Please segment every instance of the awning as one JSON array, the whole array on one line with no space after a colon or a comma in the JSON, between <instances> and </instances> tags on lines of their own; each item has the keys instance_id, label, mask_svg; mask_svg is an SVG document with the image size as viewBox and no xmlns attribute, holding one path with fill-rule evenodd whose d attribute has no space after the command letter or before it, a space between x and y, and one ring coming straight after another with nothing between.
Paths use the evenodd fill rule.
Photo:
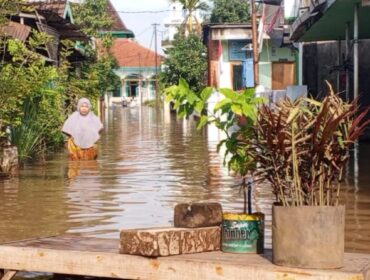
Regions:
<instances>
[{"instance_id":1,"label":"awning","mask_svg":"<svg viewBox=\"0 0 370 280\"><path fill-rule=\"evenodd\" d=\"M358 16L359 20L359 39L370 39L370 6L366 5L367 0L317 0L311 2L313 3L306 12L297 19L292 26L291 33L291 40L304 42L317 41L327 41L332 40L345 39L346 24L349 23L351 27L350 30L350 38L353 38L354 14L354 8L357 3L359 6Z\"/></svg>"},{"instance_id":2,"label":"awning","mask_svg":"<svg viewBox=\"0 0 370 280\"><path fill-rule=\"evenodd\" d=\"M76 26L65 19L61 17L52 11L39 11L39 14L43 16L45 19L46 23L50 26L54 28L59 32L61 40L62 39L68 39L73 40L88 41L89 37Z\"/></svg>"}]
</instances>

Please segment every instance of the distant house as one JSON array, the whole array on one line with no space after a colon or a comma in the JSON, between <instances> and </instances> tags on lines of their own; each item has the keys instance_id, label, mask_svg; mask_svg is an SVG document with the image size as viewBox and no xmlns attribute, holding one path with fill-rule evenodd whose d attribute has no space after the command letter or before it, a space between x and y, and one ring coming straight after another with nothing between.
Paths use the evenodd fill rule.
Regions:
<instances>
[{"instance_id":1,"label":"distant house","mask_svg":"<svg viewBox=\"0 0 370 280\"><path fill-rule=\"evenodd\" d=\"M9 36L26 42L29 38L33 30L49 34L54 39L48 45L47 43L45 50L39 49L38 52L43 55L48 63L58 65L60 56L59 56L61 48L61 40L68 39L76 42L79 41L87 41L89 38L73 24L73 16L70 4L67 0L51 0L47 1L29 1L25 2L20 13L11 17L10 23L3 28L2 32L3 36ZM73 62L84 60L84 57L76 47L74 53L68 58Z\"/></svg>"},{"instance_id":2,"label":"distant house","mask_svg":"<svg viewBox=\"0 0 370 280\"><path fill-rule=\"evenodd\" d=\"M117 60L119 68L114 71L121 79L122 83L122 87L113 94L111 101L120 101L124 98L136 98L141 104L147 100L155 99L155 89L156 71L159 71L159 67L162 59L162 57L151 50L144 47L132 39L115 39L111 48L110 51Z\"/></svg>"},{"instance_id":3,"label":"distant house","mask_svg":"<svg viewBox=\"0 0 370 280\"><path fill-rule=\"evenodd\" d=\"M104 33L108 33L112 34L113 38L134 38L134 33L126 27L124 23L115 9L111 1L108 1L108 13L110 16L113 22L112 27L108 30L101 30L100 32L104 34Z\"/></svg>"},{"instance_id":4,"label":"distant house","mask_svg":"<svg viewBox=\"0 0 370 280\"><path fill-rule=\"evenodd\" d=\"M233 88L235 90L240 90L247 87L254 87L253 64L252 35L251 25L247 24L209 24L204 26L204 39L208 49L209 69L209 73L208 84L212 86ZM289 45L278 44L265 35L263 37L259 58L259 76L260 84L269 89L276 90L285 89L287 86L296 84L296 58L297 54L294 48Z\"/></svg>"}]
</instances>

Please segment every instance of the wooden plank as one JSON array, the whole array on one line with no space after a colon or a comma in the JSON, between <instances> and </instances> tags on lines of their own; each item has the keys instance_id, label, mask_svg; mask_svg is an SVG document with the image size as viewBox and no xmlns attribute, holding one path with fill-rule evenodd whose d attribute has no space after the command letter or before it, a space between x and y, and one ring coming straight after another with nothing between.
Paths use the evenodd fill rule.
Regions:
<instances>
[{"instance_id":1,"label":"wooden plank","mask_svg":"<svg viewBox=\"0 0 370 280\"><path fill-rule=\"evenodd\" d=\"M3 244L2 245L18 247L33 247L40 248L61 250L68 251L80 251L101 252L105 252L118 253L119 247L119 239L108 239L89 237L84 237L73 235L63 235L61 236L53 236L33 239L29 239L18 241L14 241Z\"/></svg>"},{"instance_id":2,"label":"wooden plank","mask_svg":"<svg viewBox=\"0 0 370 280\"><path fill-rule=\"evenodd\" d=\"M275 90L279 90L286 89L287 86L291 85L295 85L295 63L287 62L273 62L272 65L272 89Z\"/></svg>"},{"instance_id":3,"label":"wooden plank","mask_svg":"<svg viewBox=\"0 0 370 280\"><path fill-rule=\"evenodd\" d=\"M16 275L17 271L10 270L8 271L7 271L1 279L2 280L10 280Z\"/></svg>"},{"instance_id":4,"label":"wooden plank","mask_svg":"<svg viewBox=\"0 0 370 280\"><path fill-rule=\"evenodd\" d=\"M309 270L297 269L274 266L271 262L271 251L264 255L248 255L230 254L219 252L214 252L166 257L154 259L128 255L123 255L113 252L97 252L95 248L90 247L95 243L97 247L101 247L103 243L108 243L104 250L111 251L113 243L117 246L113 249L117 252L119 241L93 238L77 238L67 237L42 239L35 241L40 247L25 247L25 242L31 245L32 241L26 241L16 246L5 245L0 246L0 267L12 270L45 272L78 275L131 279L159 279L163 280L172 279L182 279L186 280L201 279L207 280L228 279L244 280L267 279L308 280L306 279L335 280L370 280L369 269L370 255L350 254L345 254L345 267L338 270ZM84 251L62 250L63 243L81 249L85 247ZM58 247L58 249L43 248L42 246L53 247Z\"/></svg>"}]
</instances>

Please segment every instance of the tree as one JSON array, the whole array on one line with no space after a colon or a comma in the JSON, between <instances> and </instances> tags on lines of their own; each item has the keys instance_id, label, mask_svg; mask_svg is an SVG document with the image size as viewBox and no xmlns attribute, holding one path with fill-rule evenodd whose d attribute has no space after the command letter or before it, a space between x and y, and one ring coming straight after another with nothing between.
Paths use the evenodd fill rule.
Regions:
<instances>
[{"instance_id":1,"label":"tree","mask_svg":"<svg viewBox=\"0 0 370 280\"><path fill-rule=\"evenodd\" d=\"M193 33L195 29L200 35L201 31L201 26L194 14L195 10L208 10L209 7L204 1L200 0L170 0L172 3L177 2L183 5L183 10L184 8L187 12L186 16L183 23L183 31L187 30L189 35L192 31ZM195 22L195 26L193 22L193 20Z\"/></svg>"},{"instance_id":2,"label":"tree","mask_svg":"<svg viewBox=\"0 0 370 280\"><path fill-rule=\"evenodd\" d=\"M103 96L105 92L115 90L121 83L120 79L113 71L117 66L115 59L109 53L103 54L98 59L95 52L88 57L90 58L75 69L67 59L73 50L73 43L69 41L64 41L63 43L64 47L61 56L61 64L59 68L60 84L62 85L65 96L66 103L68 106L66 108L66 114L70 114L75 109L74 106L79 98L86 97L90 99L95 107L96 101L99 97Z\"/></svg>"},{"instance_id":3,"label":"tree","mask_svg":"<svg viewBox=\"0 0 370 280\"><path fill-rule=\"evenodd\" d=\"M213 0L214 6L211 14L210 23L246 23L250 20L249 7L248 1L244 0Z\"/></svg>"},{"instance_id":4,"label":"tree","mask_svg":"<svg viewBox=\"0 0 370 280\"><path fill-rule=\"evenodd\" d=\"M24 2L21 0L0 0L0 27L4 24L8 22L8 20L9 16L15 14L19 12L21 5Z\"/></svg>"},{"instance_id":5,"label":"tree","mask_svg":"<svg viewBox=\"0 0 370 280\"><path fill-rule=\"evenodd\" d=\"M81 4L74 5L73 12L74 10L74 16L76 25L82 29L85 33L91 36L98 37L100 36L99 31L108 30L112 26L113 22L108 12L108 0L86 0Z\"/></svg>"},{"instance_id":6,"label":"tree","mask_svg":"<svg viewBox=\"0 0 370 280\"><path fill-rule=\"evenodd\" d=\"M8 141L8 135L7 130L11 129L11 139L12 143L17 145L21 159L24 159L35 153L39 153L46 144L54 145L61 140L60 133L57 129L63 120L62 107L63 103L62 99L62 95L57 89L58 79L58 75L56 67L46 65L45 59L37 53L37 49L41 48L52 39L45 33L34 32L28 41L27 45L19 40L12 39L4 40L4 44L3 48L12 57L12 61L1 60L0 66L0 147L6 145Z\"/></svg>"},{"instance_id":7,"label":"tree","mask_svg":"<svg viewBox=\"0 0 370 280\"><path fill-rule=\"evenodd\" d=\"M173 47L169 48L166 52L167 56L164 61L164 69L161 75L161 80L164 84L166 86L174 85L178 83L180 77L188 81L191 88L196 91L201 90L205 85L205 80L208 66L207 65L206 48L203 44L201 38L195 34L191 34L187 37L181 34L177 34L173 43Z\"/></svg>"},{"instance_id":8,"label":"tree","mask_svg":"<svg viewBox=\"0 0 370 280\"><path fill-rule=\"evenodd\" d=\"M88 54L88 60L81 68L77 77L69 77L72 79L71 90L75 84L75 89L79 90L83 92L90 91L90 96L103 96L105 92L115 90L120 84L119 77L112 71L117 68L117 64L113 56L109 53L109 49L112 45L113 39L110 32L102 32L110 29L113 24L111 17L108 12L109 6L108 0L86 0L83 4L77 5L74 8L76 24L85 32L92 37L99 38L98 48L93 48L90 46L85 46ZM91 81L94 85L93 89L90 85L82 84L78 85L81 77Z\"/></svg>"}]
</instances>

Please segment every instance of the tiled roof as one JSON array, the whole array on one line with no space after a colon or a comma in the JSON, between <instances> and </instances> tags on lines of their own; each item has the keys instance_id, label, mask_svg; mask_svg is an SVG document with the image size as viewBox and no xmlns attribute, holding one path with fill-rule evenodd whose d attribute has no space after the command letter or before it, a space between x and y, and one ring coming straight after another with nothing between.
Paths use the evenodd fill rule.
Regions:
<instances>
[{"instance_id":1,"label":"tiled roof","mask_svg":"<svg viewBox=\"0 0 370 280\"><path fill-rule=\"evenodd\" d=\"M138 43L131 39L115 39L111 48L110 51L116 59L120 67L155 67L155 58L156 56L155 52L142 46ZM157 66L159 66L163 57L157 54Z\"/></svg>"},{"instance_id":2,"label":"tiled roof","mask_svg":"<svg viewBox=\"0 0 370 280\"><path fill-rule=\"evenodd\" d=\"M112 21L113 19L113 24L111 30L109 31L123 31L127 30L126 26L125 25L120 17L118 13L111 2L112 1L108 1L108 13L110 14Z\"/></svg>"},{"instance_id":3,"label":"tiled roof","mask_svg":"<svg viewBox=\"0 0 370 280\"><path fill-rule=\"evenodd\" d=\"M34 7L38 10L45 11L53 12L57 14L61 17L64 17L64 14L67 2L66 0L53 0L37 1L33 1L30 0L26 1L25 5Z\"/></svg>"}]
</instances>

